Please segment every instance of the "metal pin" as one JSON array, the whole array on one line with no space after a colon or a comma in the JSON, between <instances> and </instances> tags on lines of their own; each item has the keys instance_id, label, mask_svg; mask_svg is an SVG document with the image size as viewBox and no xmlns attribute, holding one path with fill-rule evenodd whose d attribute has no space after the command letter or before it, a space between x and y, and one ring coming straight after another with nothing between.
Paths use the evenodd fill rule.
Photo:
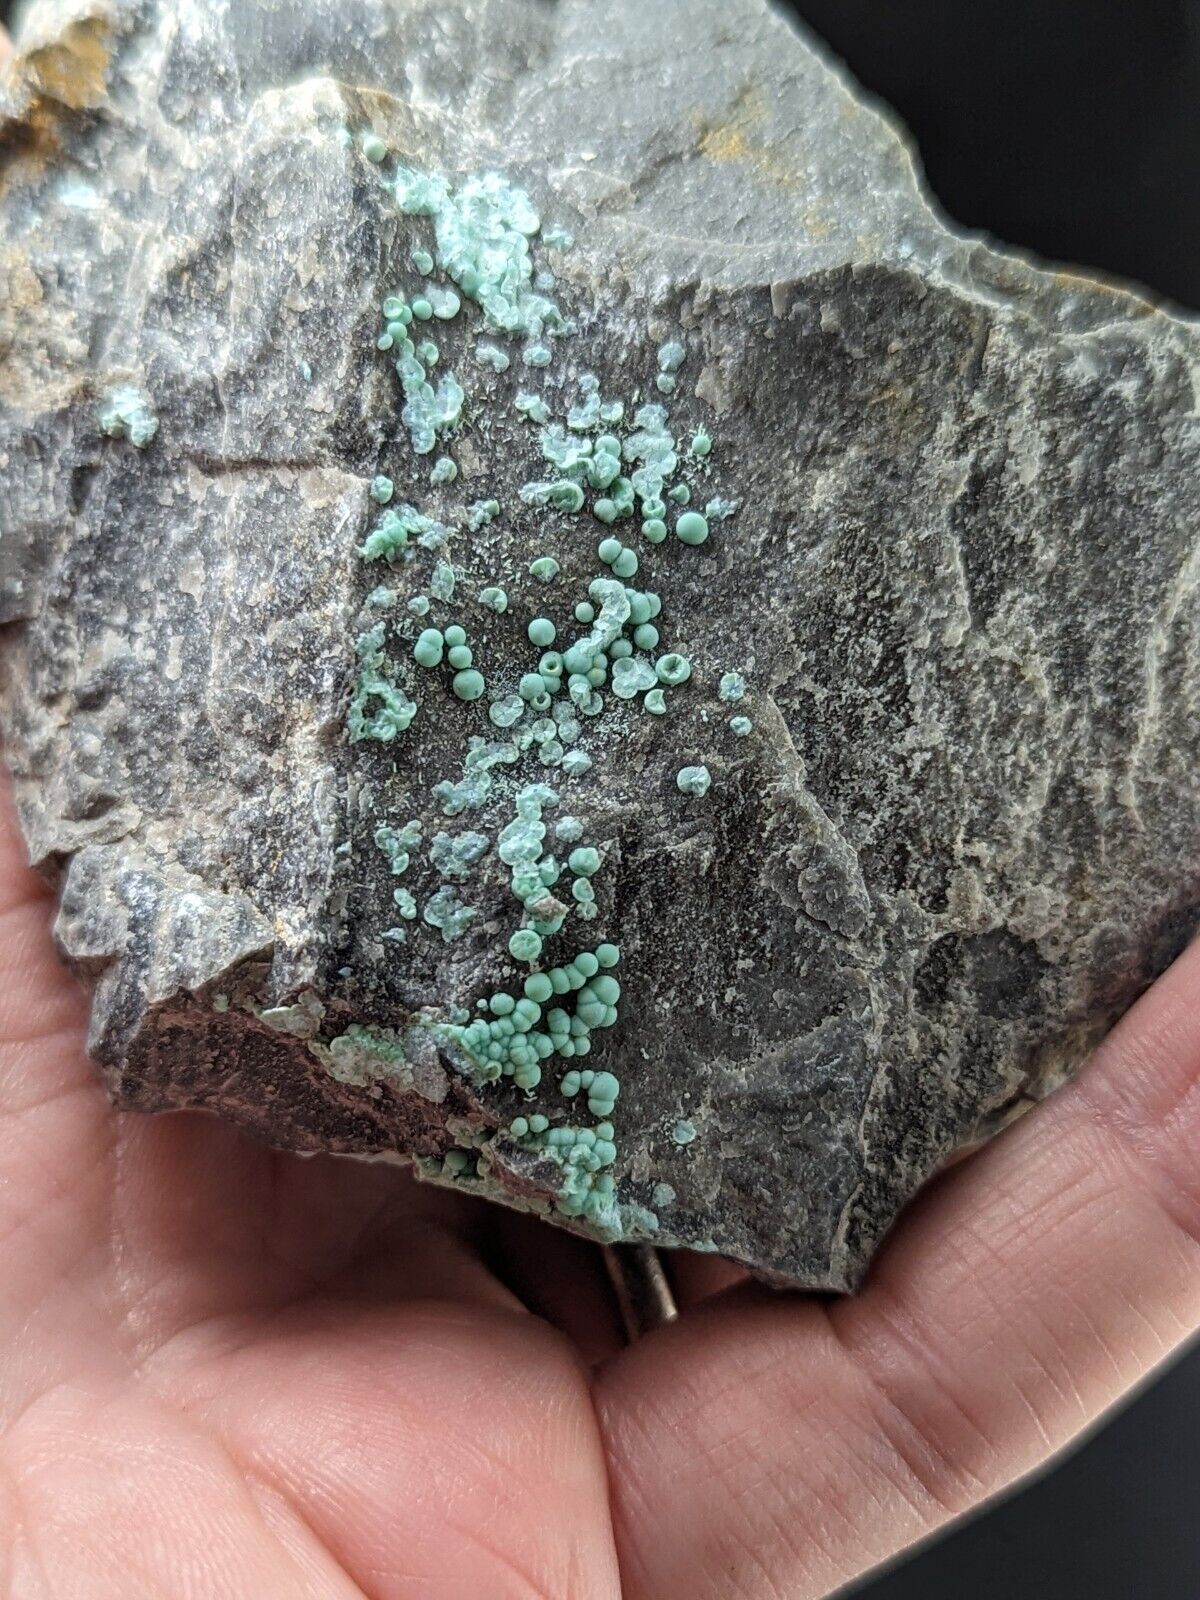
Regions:
<instances>
[{"instance_id":1,"label":"metal pin","mask_svg":"<svg viewBox=\"0 0 1200 1600\"><path fill-rule=\"evenodd\" d=\"M645 1334L678 1318L678 1309L657 1249L648 1245L603 1246L603 1256L616 1296L627 1338L631 1344Z\"/></svg>"}]
</instances>

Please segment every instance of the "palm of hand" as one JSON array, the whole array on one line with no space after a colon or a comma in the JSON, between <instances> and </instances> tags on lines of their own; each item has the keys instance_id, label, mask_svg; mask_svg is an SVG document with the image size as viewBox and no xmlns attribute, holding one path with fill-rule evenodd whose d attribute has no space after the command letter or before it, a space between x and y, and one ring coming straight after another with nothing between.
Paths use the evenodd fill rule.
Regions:
<instances>
[{"instance_id":1,"label":"palm of hand","mask_svg":"<svg viewBox=\"0 0 1200 1600\"><path fill-rule=\"evenodd\" d=\"M5 815L0 851L0 1576L13 1597L372 1597L377 1600L794 1600L826 1594L1028 1470L1089 1421L1200 1322L1200 1190L1193 1161L1200 1116L1200 950L1189 951L1115 1032L1081 1082L932 1189L897 1232L864 1295L834 1307L767 1294L701 1263L680 1273L681 1322L621 1351L594 1250L535 1225L416 1186L395 1169L272 1154L207 1118L113 1116L81 1050L85 1003L50 949L47 895L21 867L14 828Z\"/></svg>"}]
</instances>

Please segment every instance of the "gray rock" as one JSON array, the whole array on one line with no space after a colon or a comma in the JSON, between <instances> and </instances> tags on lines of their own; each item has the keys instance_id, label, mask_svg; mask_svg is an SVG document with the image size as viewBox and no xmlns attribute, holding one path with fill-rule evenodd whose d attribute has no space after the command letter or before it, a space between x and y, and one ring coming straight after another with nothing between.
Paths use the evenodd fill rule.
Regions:
<instances>
[{"instance_id":1,"label":"gray rock","mask_svg":"<svg viewBox=\"0 0 1200 1600\"><path fill-rule=\"evenodd\" d=\"M1029 264L948 230L926 201L899 133L759 0L613 0L602 15L586 0L307 0L295 6L174 0L42 0L28 14L4 122L0 459L3 726L32 859L62 881L61 948L96 984L91 1047L119 1104L144 1110L208 1107L282 1147L412 1156L421 1171L593 1234L723 1251L777 1282L851 1288L901 1206L955 1151L995 1130L1062 1081L1194 931L1200 896L1196 329L1124 291ZM369 128L420 173L504 173L575 246L532 251L576 333L548 341L549 367L522 363L523 340L484 332L477 305L423 327L467 393L460 425L431 455L414 454L378 315L384 294L420 291L409 251L432 246L432 222L403 212L360 143ZM504 730L411 658L416 628L461 623L493 695L506 698L538 660L525 626L545 614L568 642L609 531L640 556L635 586L661 595L662 648L688 655L694 672L650 715L632 669L573 741L590 769L500 761L483 804L447 819L433 786L461 780L467 740L524 737L537 713ZM620 1018L572 1062L550 1054L530 1096L487 1069L462 1024L479 997L522 989L507 943L523 917L498 846L522 785L550 780L599 856L593 921L571 909L545 960L619 941ZM521 485L554 477L513 395L535 389L561 419L585 371L627 403L662 402L678 439L708 430L712 456L682 460L672 481L739 505L699 548L520 501ZM595 1125L558 1079L583 1067L619 1076L611 1166L592 1175L512 1119ZM391 567L355 553L381 516L368 491L381 471L450 538ZM376 669L416 715L389 741L346 739L357 639L381 619ZM413 819L424 841L397 876L374 834ZM405 601L434 591L436 561L452 565L456 588L420 621ZM655 388L658 347L685 347L673 394ZM481 335L512 358L497 374L471 354ZM494 495L502 515L470 531L466 507ZM706 766L708 795L679 791L680 768ZM734 669L747 680L741 702L721 701L717 681ZM457 480L429 485L440 453L457 461ZM526 571L544 553L562 566L545 585ZM509 593L503 614L474 598L489 584Z\"/></svg>"}]
</instances>

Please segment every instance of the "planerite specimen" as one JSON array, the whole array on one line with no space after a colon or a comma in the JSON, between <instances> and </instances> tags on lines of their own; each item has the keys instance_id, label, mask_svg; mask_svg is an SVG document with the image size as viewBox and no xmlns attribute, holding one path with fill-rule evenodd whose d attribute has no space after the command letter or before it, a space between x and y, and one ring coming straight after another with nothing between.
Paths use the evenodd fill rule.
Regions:
<instances>
[{"instance_id":1,"label":"planerite specimen","mask_svg":"<svg viewBox=\"0 0 1200 1600\"><path fill-rule=\"evenodd\" d=\"M995 1130L1057 1085L1194 931L1200 906L1200 555L1194 326L1124 291L1030 265L949 230L928 205L898 131L759 0L612 0L600 29L591 0L326 0L204 8L171 0L41 0L28 14L3 116L0 384L0 713L32 858L62 882L61 948L96 987L91 1047L119 1104L143 1110L208 1107L284 1148L407 1157L425 1177L533 1211L590 1236L723 1252L775 1282L850 1289L902 1204L952 1153Z\"/></svg>"}]
</instances>

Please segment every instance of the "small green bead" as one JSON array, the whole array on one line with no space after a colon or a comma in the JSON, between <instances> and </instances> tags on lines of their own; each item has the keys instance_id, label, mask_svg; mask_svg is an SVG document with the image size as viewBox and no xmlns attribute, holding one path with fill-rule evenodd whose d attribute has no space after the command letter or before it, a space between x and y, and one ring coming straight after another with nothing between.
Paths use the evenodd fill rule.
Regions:
<instances>
[{"instance_id":1,"label":"small green bead","mask_svg":"<svg viewBox=\"0 0 1200 1600\"><path fill-rule=\"evenodd\" d=\"M511 695L493 703L489 708L489 718L495 726L505 728L512 727L524 716L525 704L519 697Z\"/></svg>"},{"instance_id":2,"label":"small green bead","mask_svg":"<svg viewBox=\"0 0 1200 1600\"><path fill-rule=\"evenodd\" d=\"M447 659L450 666L457 670L465 670L473 665L473 653L467 645L457 645L448 650Z\"/></svg>"},{"instance_id":3,"label":"small green bead","mask_svg":"<svg viewBox=\"0 0 1200 1600\"><path fill-rule=\"evenodd\" d=\"M403 311L409 310L406 303L401 297L393 296L386 297L382 306L383 315L386 320L391 321L399 317Z\"/></svg>"},{"instance_id":4,"label":"small green bead","mask_svg":"<svg viewBox=\"0 0 1200 1600\"><path fill-rule=\"evenodd\" d=\"M508 948L514 959L530 962L537 960L542 951L542 939L533 929L523 929L514 933L509 941Z\"/></svg>"},{"instance_id":5,"label":"small green bead","mask_svg":"<svg viewBox=\"0 0 1200 1600\"><path fill-rule=\"evenodd\" d=\"M459 699L468 702L476 701L484 694L486 687L485 679L477 670L469 669L457 672L452 681L452 690Z\"/></svg>"},{"instance_id":6,"label":"small green bead","mask_svg":"<svg viewBox=\"0 0 1200 1600\"><path fill-rule=\"evenodd\" d=\"M612 570L615 576L623 579L635 576L639 565L637 554L632 548L624 547L612 565Z\"/></svg>"},{"instance_id":7,"label":"small green bead","mask_svg":"<svg viewBox=\"0 0 1200 1600\"><path fill-rule=\"evenodd\" d=\"M529 572L536 579L542 582L550 582L560 572L560 565L554 557L544 556L535 559L529 566Z\"/></svg>"},{"instance_id":8,"label":"small green bead","mask_svg":"<svg viewBox=\"0 0 1200 1600\"><path fill-rule=\"evenodd\" d=\"M610 646L607 653L609 660L613 662L630 657L633 653L634 647L632 643L624 638L616 639Z\"/></svg>"},{"instance_id":9,"label":"small green bead","mask_svg":"<svg viewBox=\"0 0 1200 1600\"><path fill-rule=\"evenodd\" d=\"M598 851L592 847L579 847L572 851L568 858L568 866L571 872L578 876L591 877L600 869L600 857Z\"/></svg>"},{"instance_id":10,"label":"small green bead","mask_svg":"<svg viewBox=\"0 0 1200 1600\"><path fill-rule=\"evenodd\" d=\"M412 302L411 309L413 317L421 321L427 321L433 318L433 307L427 299L420 297Z\"/></svg>"},{"instance_id":11,"label":"small green bead","mask_svg":"<svg viewBox=\"0 0 1200 1600\"><path fill-rule=\"evenodd\" d=\"M711 786L711 774L705 765L683 767L677 775L676 783L680 792L689 796L701 798L707 795Z\"/></svg>"},{"instance_id":12,"label":"small green bead","mask_svg":"<svg viewBox=\"0 0 1200 1600\"><path fill-rule=\"evenodd\" d=\"M653 715L664 715L667 709L665 694L661 687L649 691L644 697L643 704L645 709Z\"/></svg>"},{"instance_id":13,"label":"small green bead","mask_svg":"<svg viewBox=\"0 0 1200 1600\"><path fill-rule=\"evenodd\" d=\"M753 722L747 716L735 716L730 719L729 726L734 735L740 738L748 736L753 730Z\"/></svg>"},{"instance_id":14,"label":"small green bead","mask_svg":"<svg viewBox=\"0 0 1200 1600\"><path fill-rule=\"evenodd\" d=\"M394 485L392 480L385 475L376 476L371 485L370 492L372 499L381 505L386 505L392 499L394 492Z\"/></svg>"},{"instance_id":15,"label":"small green bead","mask_svg":"<svg viewBox=\"0 0 1200 1600\"><path fill-rule=\"evenodd\" d=\"M459 625L453 624L444 629L444 638L447 646L452 647L465 645L467 641L465 630Z\"/></svg>"},{"instance_id":16,"label":"small green bead","mask_svg":"<svg viewBox=\"0 0 1200 1600\"><path fill-rule=\"evenodd\" d=\"M673 652L660 657L656 664L656 673L661 683L674 687L685 682L691 677L692 670L691 665L687 658L677 653Z\"/></svg>"},{"instance_id":17,"label":"small green bead","mask_svg":"<svg viewBox=\"0 0 1200 1600\"><path fill-rule=\"evenodd\" d=\"M706 457L711 453L713 441L707 432L702 429L696 432L691 442L690 453L693 457Z\"/></svg>"},{"instance_id":18,"label":"small green bead","mask_svg":"<svg viewBox=\"0 0 1200 1600\"><path fill-rule=\"evenodd\" d=\"M495 586L488 586L481 590L478 596L480 603L486 606L498 614L504 613L507 609L508 601L506 592L502 588Z\"/></svg>"},{"instance_id":19,"label":"small green bead","mask_svg":"<svg viewBox=\"0 0 1200 1600\"><path fill-rule=\"evenodd\" d=\"M546 651L540 659L538 669L543 678L549 677L561 678L564 668L563 657L558 651Z\"/></svg>"},{"instance_id":20,"label":"small green bead","mask_svg":"<svg viewBox=\"0 0 1200 1600\"><path fill-rule=\"evenodd\" d=\"M444 641L441 631L434 629L426 629L419 636L413 648L414 658L421 667L432 668L437 666L442 662Z\"/></svg>"},{"instance_id":21,"label":"small green bead","mask_svg":"<svg viewBox=\"0 0 1200 1600\"><path fill-rule=\"evenodd\" d=\"M525 996L537 1003L541 1004L549 1000L554 992L548 976L544 973L536 973L526 979L523 987Z\"/></svg>"},{"instance_id":22,"label":"small green bead","mask_svg":"<svg viewBox=\"0 0 1200 1600\"><path fill-rule=\"evenodd\" d=\"M365 134L362 140L362 152L366 159L375 165L385 161L388 153L388 149L384 141L374 134Z\"/></svg>"},{"instance_id":23,"label":"small green bead","mask_svg":"<svg viewBox=\"0 0 1200 1600\"><path fill-rule=\"evenodd\" d=\"M633 642L637 649L647 651L653 651L658 647L660 640L659 630L652 624L647 622L639 625L634 629Z\"/></svg>"},{"instance_id":24,"label":"small green bead","mask_svg":"<svg viewBox=\"0 0 1200 1600\"><path fill-rule=\"evenodd\" d=\"M596 615L594 607L587 601L577 603L574 612L575 619L586 626L594 621Z\"/></svg>"},{"instance_id":25,"label":"small green bead","mask_svg":"<svg viewBox=\"0 0 1200 1600\"><path fill-rule=\"evenodd\" d=\"M698 512L687 512L680 516L676 524L676 535L679 540L687 545L696 546L703 544L708 537L709 527L706 518Z\"/></svg>"},{"instance_id":26,"label":"small green bead","mask_svg":"<svg viewBox=\"0 0 1200 1600\"><path fill-rule=\"evenodd\" d=\"M621 554L623 547L620 541L612 536L601 541L597 548L597 555L604 564L611 565Z\"/></svg>"},{"instance_id":27,"label":"small green bead","mask_svg":"<svg viewBox=\"0 0 1200 1600\"><path fill-rule=\"evenodd\" d=\"M546 618L536 618L528 625L527 634L530 642L540 648L546 648L553 644L556 637L556 628L552 621Z\"/></svg>"},{"instance_id":28,"label":"small green bead","mask_svg":"<svg viewBox=\"0 0 1200 1600\"><path fill-rule=\"evenodd\" d=\"M518 693L522 699L531 703L544 695L545 691L544 681L539 673L527 673L522 676L518 688Z\"/></svg>"},{"instance_id":29,"label":"small green bead","mask_svg":"<svg viewBox=\"0 0 1200 1600\"><path fill-rule=\"evenodd\" d=\"M588 640L581 640L569 647L563 654L564 668L567 673L585 673L591 666L596 657L596 649Z\"/></svg>"},{"instance_id":30,"label":"small green bead","mask_svg":"<svg viewBox=\"0 0 1200 1600\"><path fill-rule=\"evenodd\" d=\"M642 532L648 541L655 544L661 543L666 539L668 530L665 521L659 518L651 518L642 522Z\"/></svg>"},{"instance_id":31,"label":"small green bead","mask_svg":"<svg viewBox=\"0 0 1200 1600\"><path fill-rule=\"evenodd\" d=\"M618 965L621 958L620 947L614 944L605 942L597 946L594 953L601 968L609 969Z\"/></svg>"},{"instance_id":32,"label":"small green bead","mask_svg":"<svg viewBox=\"0 0 1200 1600\"><path fill-rule=\"evenodd\" d=\"M605 497L596 500L593 505L593 514L598 520L611 525L618 517L618 507L615 501L610 498Z\"/></svg>"},{"instance_id":33,"label":"small green bead","mask_svg":"<svg viewBox=\"0 0 1200 1600\"><path fill-rule=\"evenodd\" d=\"M491 1012L497 1016L510 1015L515 1008L515 1001L512 996L504 992L499 992L492 995L489 1004Z\"/></svg>"},{"instance_id":34,"label":"small green bead","mask_svg":"<svg viewBox=\"0 0 1200 1600\"><path fill-rule=\"evenodd\" d=\"M685 484L681 484L672 488L669 492L669 497L674 504L685 505L690 504L691 496L691 489Z\"/></svg>"},{"instance_id":35,"label":"small green bead","mask_svg":"<svg viewBox=\"0 0 1200 1600\"><path fill-rule=\"evenodd\" d=\"M590 1100L604 1101L614 1104L620 1093L620 1082L612 1073L605 1071L599 1071L595 1073L589 1093Z\"/></svg>"}]
</instances>

